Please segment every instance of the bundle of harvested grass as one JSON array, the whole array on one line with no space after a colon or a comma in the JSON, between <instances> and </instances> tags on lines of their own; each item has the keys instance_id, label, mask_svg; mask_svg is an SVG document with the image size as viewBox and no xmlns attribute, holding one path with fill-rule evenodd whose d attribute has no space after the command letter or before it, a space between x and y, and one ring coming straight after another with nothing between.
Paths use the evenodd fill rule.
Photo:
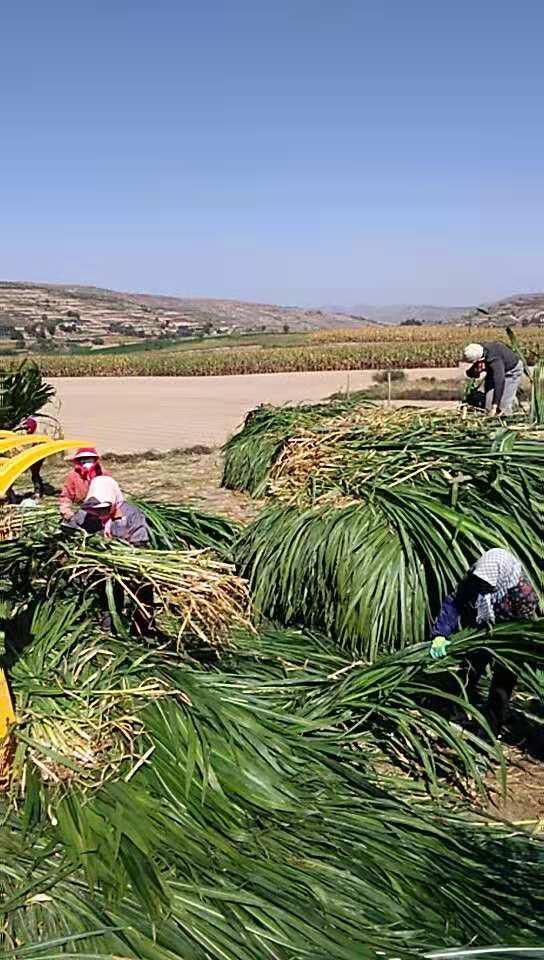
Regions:
<instances>
[{"instance_id":1,"label":"bundle of harvested grass","mask_svg":"<svg viewBox=\"0 0 544 960\"><path fill-rule=\"evenodd\" d=\"M173 551L141 549L136 550L122 543L113 541L103 542L94 538L78 538L77 543L71 542L63 546L62 564L58 575L72 582L85 583L91 591L100 583L117 583L136 605L143 605L137 589L144 583L152 587L156 606L170 619L170 629L175 629L179 644L185 635L195 636L208 643L218 643L235 625L250 624L250 600L248 586L236 573L233 566L214 559L210 551Z\"/></svg>"},{"instance_id":2,"label":"bundle of harvested grass","mask_svg":"<svg viewBox=\"0 0 544 960\"><path fill-rule=\"evenodd\" d=\"M19 505L3 504L0 508L0 543L8 543L16 540L26 532L39 529L43 532L50 532L58 526L58 512L53 508L43 506L33 509L24 509Z\"/></svg>"},{"instance_id":3,"label":"bundle of harvested grass","mask_svg":"<svg viewBox=\"0 0 544 960\"><path fill-rule=\"evenodd\" d=\"M249 413L241 430L230 438L223 448L224 458L224 469L222 483L225 488L249 492L256 497L264 493L269 473L286 440L296 433L311 428L320 423L333 422L348 415L356 416L358 410L372 409L373 405L359 396L355 395L318 404L287 407L277 407L262 405Z\"/></svg>"},{"instance_id":4,"label":"bundle of harvested grass","mask_svg":"<svg viewBox=\"0 0 544 960\"><path fill-rule=\"evenodd\" d=\"M341 647L373 659L381 651L422 640L429 615L429 603L424 569L411 545L394 528L380 509L352 504L339 509L323 507L300 511L296 507L276 508L266 511L248 528L239 545L238 557L242 572L250 578L256 611L262 616L285 625L296 625L325 631Z\"/></svg>"},{"instance_id":5,"label":"bundle of harvested grass","mask_svg":"<svg viewBox=\"0 0 544 960\"><path fill-rule=\"evenodd\" d=\"M146 653L135 658L124 643L95 632L86 617L89 611L76 600L63 606L52 600L36 609L29 628L24 617L19 621L19 633L11 631L7 651L8 659L13 659L11 678L17 701L17 724L13 732L16 744L11 771L11 782L14 794L24 796L32 781L32 771L38 771L42 782L50 784L76 784L80 787L96 786L123 773L129 776L148 746L141 713L150 702L173 694L150 661L146 677Z\"/></svg>"},{"instance_id":6,"label":"bundle of harvested grass","mask_svg":"<svg viewBox=\"0 0 544 960\"><path fill-rule=\"evenodd\" d=\"M325 631L342 648L372 660L381 653L423 640L441 599L453 588L480 553L489 546L506 546L519 556L537 587L544 587L542 563L542 532L538 517L525 517L521 503L517 508L508 502L509 488L505 488L502 505L481 501L478 511L444 504L434 486L421 489L405 483L392 488L374 486L371 497L362 501L338 502L302 509L295 505L277 506L264 511L244 532L236 551L243 574L251 581L256 611L284 625L296 625Z\"/></svg>"},{"instance_id":7,"label":"bundle of harvested grass","mask_svg":"<svg viewBox=\"0 0 544 960\"><path fill-rule=\"evenodd\" d=\"M230 649L230 672L222 681L215 678L209 682L221 685L222 694L280 715L297 712L300 734L320 744L326 751L331 745L361 752L371 765L383 766L384 760L391 761L412 776L421 777L438 797L453 783L470 792L476 785L484 795L488 786L483 776L498 763L505 787L506 757L492 733L482 704L469 700L466 688L467 655L487 647L495 658L518 677L514 703L520 728L525 716L525 730L531 735L538 729L544 701L544 676L538 668L544 655L544 619L497 625L493 632L480 629L467 630L452 639L447 658L433 662L426 642L398 652L381 656L372 664L364 658L349 661L340 653L333 654L325 638L305 632L268 630L252 635L236 634ZM449 722L453 714L458 722Z\"/></svg>"},{"instance_id":8,"label":"bundle of harvested grass","mask_svg":"<svg viewBox=\"0 0 544 960\"><path fill-rule=\"evenodd\" d=\"M445 415L423 414L406 411L381 412L367 416L363 423L349 423L339 429L315 430L288 440L270 470L270 492L280 499L314 501L322 496L367 496L373 484L393 486L409 482L420 485L432 482L442 486L442 494L452 498L470 487L480 490L497 481L501 475L538 486L544 481L544 431L526 424L520 424L505 430L492 422L475 417L465 420Z\"/></svg>"},{"instance_id":9,"label":"bundle of harvested grass","mask_svg":"<svg viewBox=\"0 0 544 960\"><path fill-rule=\"evenodd\" d=\"M230 560L233 546L241 531L240 523L224 516L199 510L184 504L165 503L138 498L131 498L133 503L141 509L145 515L150 533L152 547L159 550L186 549L211 549L223 559Z\"/></svg>"}]
</instances>

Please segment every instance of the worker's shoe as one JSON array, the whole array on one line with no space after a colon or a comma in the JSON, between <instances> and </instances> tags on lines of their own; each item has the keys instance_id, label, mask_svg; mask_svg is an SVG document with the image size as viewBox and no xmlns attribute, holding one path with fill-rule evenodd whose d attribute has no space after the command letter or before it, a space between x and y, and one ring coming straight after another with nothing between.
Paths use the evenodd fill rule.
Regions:
<instances>
[{"instance_id":1,"label":"worker's shoe","mask_svg":"<svg viewBox=\"0 0 544 960\"><path fill-rule=\"evenodd\" d=\"M510 708L509 698L505 691L501 690L495 690L490 697L484 711L484 714L495 737L499 737L506 722L508 720Z\"/></svg>"},{"instance_id":2,"label":"worker's shoe","mask_svg":"<svg viewBox=\"0 0 544 960\"><path fill-rule=\"evenodd\" d=\"M526 744L527 753L535 760L544 761L544 730L540 728L531 733Z\"/></svg>"}]
</instances>

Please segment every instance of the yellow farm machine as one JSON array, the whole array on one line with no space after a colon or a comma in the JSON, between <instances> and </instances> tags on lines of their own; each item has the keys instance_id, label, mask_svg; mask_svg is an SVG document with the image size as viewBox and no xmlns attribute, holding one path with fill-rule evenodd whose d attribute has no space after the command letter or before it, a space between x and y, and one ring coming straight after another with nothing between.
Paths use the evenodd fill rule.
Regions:
<instances>
[{"instance_id":1,"label":"yellow farm machine","mask_svg":"<svg viewBox=\"0 0 544 960\"><path fill-rule=\"evenodd\" d=\"M0 541L10 540L17 536L17 526L13 522L13 507L2 507L2 500L19 477L37 462L75 447L84 445L85 441L73 440L54 440L47 436L36 434L28 435L0 429ZM5 670L0 659L0 783L8 778L11 751L10 746L10 729L16 719L15 711Z\"/></svg>"}]
</instances>

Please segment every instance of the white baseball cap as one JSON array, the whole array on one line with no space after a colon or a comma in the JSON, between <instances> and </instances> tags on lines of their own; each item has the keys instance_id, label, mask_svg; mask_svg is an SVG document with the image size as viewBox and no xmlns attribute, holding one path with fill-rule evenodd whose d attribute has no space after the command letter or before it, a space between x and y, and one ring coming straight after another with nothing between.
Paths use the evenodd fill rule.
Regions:
<instances>
[{"instance_id":1,"label":"white baseball cap","mask_svg":"<svg viewBox=\"0 0 544 960\"><path fill-rule=\"evenodd\" d=\"M478 343L471 343L466 345L464 349L464 359L471 364L483 359L484 355L484 349L482 345Z\"/></svg>"}]
</instances>

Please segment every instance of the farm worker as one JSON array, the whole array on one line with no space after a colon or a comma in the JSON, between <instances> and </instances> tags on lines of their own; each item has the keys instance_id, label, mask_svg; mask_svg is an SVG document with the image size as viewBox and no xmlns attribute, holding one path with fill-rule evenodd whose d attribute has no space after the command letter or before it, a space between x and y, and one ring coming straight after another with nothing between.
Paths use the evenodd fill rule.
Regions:
<instances>
[{"instance_id":1,"label":"farm worker","mask_svg":"<svg viewBox=\"0 0 544 960\"><path fill-rule=\"evenodd\" d=\"M31 477L32 477L34 493L35 497L39 498L43 496L45 491L44 484L41 475L41 469L43 461L39 461L30 467ZM37 420L33 416L29 416L24 420L22 425L27 434L31 435L36 433L38 426Z\"/></svg>"},{"instance_id":2,"label":"farm worker","mask_svg":"<svg viewBox=\"0 0 544 960\"><path fill-rule=\"evenodd\" d=\"M110 476L94 477L90 484L87 497L78 512L74 514L69 522L69 527L83 529L88 533L101 533L107 538L121 539L135 547L146 547L149 542L149 532L145 516L138 508L126 502L117 482ZM132 591L137 601L134 613L134 624L141 635L148 636L155 631L154 618L154 599L152 586L147 583L134 585ZM122 609L124 602L123 591L116 583L113 590L117 609ZM102 623L107 629L111 629L111 617L107 614Z\"/></svg>"},{"instance_id":3,"label":"farm worker","mask_svg":"<svg viewBox=\"0 0 544 960\"><path fill-rule=\"evenodd\" d=\"M491 415L495 415L499 412L504 415L511 415L513 411L513 404L522 379L523 371L523 364L519 357L504 343L496 341L482 341L482 343L470 343L464 349L464 359L472 365L467 372L467 376L478 376L485 371L486 410Z\"/></svg>"},{"instance_id":4,"label":"farm worker","mask_svg":"<svg viewBox=\"0 0 544 960\"><path fill-rule=\"evenodd\" d=\"M90 483L87 496L78 512L73 515L69 523L70 527L79 527L90 532L101 532L108 538L122 539L135 546L147 546L149 539L149 533L145 516L140 510L126 502L118 484L112 477L103 475L94 478Z\"/></svg>"},{"instance_id":5,"label":"farm worker","mask_svg":"<svg viewBox=\"0 0 544 960\"><path fill-rule=\"evenodd\" d=\"M45 491L41 474L42 462L40 459L37 463L33 463L30 469L30 473L34 490L34 495L36 498L43 497ZM30 434L35 433L38 428L38 422L35 417L25 417L16 429L17 431L24 430L24 432ZM17 495L11 486L6 494L7 503L17 503Z\"/></svg>"},{"instance_id":6,"label":"farm worker","mask_svg":"<svg viewBox=\"0 0 544 960\"><path fill-rule=\"evenodd\" d=\"M41 472L42 460L30 466L30 470L33 484L34 496L37 498L43 497L45 491L43 481L41 477ZM36 433L38 426L37 420L32 416L25 417L16 429L18 431L23 431L30 435ZM17 496L12 487L7 492L7 501L12 504L17 503Z\"/></svg>"},{"instance_id":7,"label":"farm worker","mask_svg":"<svg viewBox=\"0 0 544 960\"><path fill-rule=\"evenodd\" d=\"M491 625L497 622L524 620L534 616L538 608L538 598L519 561L507 550L495 548L486 551L470 569L455 591L445 599L433 626L430 652L434 660L446 655L450 636L461 627ZM497 736L506 718L509 701L515 685L515 675L502 664L497 663L494 667L487 707L488 720ZM479 681L492 657L488 650L477 650L467 658L467 694L470 701L474 702Z\"/></svg>"},{"instance_id":8,"label":"farm worker","mask_svg":"<svg viewBox=\"0 0 544 960\"><path fill-rule=\"evenodd\" d=\"M102 467L98 451L93 447L78 448L71 460L73 467L65 479L60 498L60 512L63 519L69 521L76 511L78 505L82 503L87 497L92 480L96 477L109 475Z\"/></svg>"}]
</instances>

